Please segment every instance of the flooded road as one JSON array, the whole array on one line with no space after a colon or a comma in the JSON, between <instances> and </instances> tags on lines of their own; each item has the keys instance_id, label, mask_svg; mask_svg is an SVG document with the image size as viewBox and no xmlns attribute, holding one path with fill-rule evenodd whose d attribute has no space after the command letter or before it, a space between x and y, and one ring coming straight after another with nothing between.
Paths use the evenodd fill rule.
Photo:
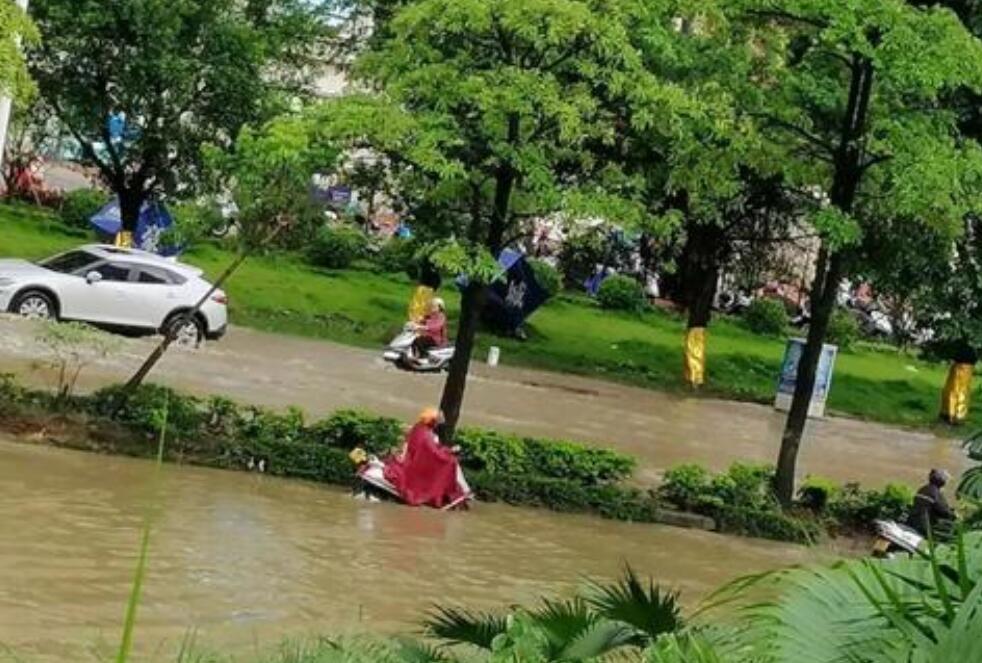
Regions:
<instances>
[{"instance_id":1,"label":"flooded road","mask_svg":"<svg viewBox=\"0 0 982 663\"><path fill-rule=\"evenodd\" d=\"M437 602L492 609L571 589L586 575L598 579L615 578L624 562L670 587L681 589L689 605L726 580L742 574L819 559L821 551L664 527L629 524L483 504L468 513L451 514L361 502L338 490L255 475L169 466L165 468L163 509L152 539L150 565L136 638L142 660L166 661L186 633L196 630L198 643L244 653L274 645L285 637L376 629L413 631L421 614ZM24 662L101 660L92 652L109 652L117 642L138 548L139 530L153 469L147 462L0 441L0 655L9 646Z\"/></svg>"},{"instance_id":2,"label":"flooded road","mask_svg":"<svg viewBox=\"0 0 982 663\"><path fill-rule=\"evenodd\" d=\"M464 410L464 424L486 426L525 434L572 439L619 449L640 459L640 480L655 480L659 471L682 462L696 462L721 470L736 460L775 462L785 416L766 406L701 398L687 398L585 378L506 367L490 369L475 362L474 375L469 383ZM359 408L409 419L425 404L438 402L443 376L407 374L385 364L377 353L324 342L233 328L227 338L195 352L172 350L158 366L150 379L204 395L219 394L247 403L279 407L297 405L316 418L339 408ZM874 486L890 481L921 482L928 468L938 466L959 473L965 461L956 440L839 417L810 422L798 466L802 472ZM151 341L117 338L118 347L110 357L87 369L82 378L83 387L94 388L129 377L153 347ZM0 372L11 371L27 377L39 354L31 324L0 318Z\"/></svg>"}]
</instances>

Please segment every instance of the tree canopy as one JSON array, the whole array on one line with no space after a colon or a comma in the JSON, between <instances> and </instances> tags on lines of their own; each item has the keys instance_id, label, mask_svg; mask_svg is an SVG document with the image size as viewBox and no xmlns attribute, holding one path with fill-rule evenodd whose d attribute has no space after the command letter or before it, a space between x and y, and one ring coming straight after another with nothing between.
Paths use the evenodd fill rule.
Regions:
<instances>
[{"instance_id":1,"label":"tree canopy","mask_svg":"<svg viewBox=\"0 0 982 663\"><path fill-rule=\"evenodd\" d=\"M31 9L43 39L29 51L30 70L42 95L81 146L85 159L97 167L103 181L120 197L125 227L133 227L144 199L155 192L193 189L201 177L201 146L207 142L230 146L244 124L261 122L285 108L293 95L299 94L314 73L312 56L328 27L319 19L320 9L302 0L125 0L107 3L97 0L35 0Z\"/></svg>"},{"instance_id":2,"label":"tree canopy","mask_svg":"<svg viewBox=\"0 0 982 663\"><path fill-rule=\"evenodd\" d=\"M617 118L606 98L646 94L653 105L673 103L675 97L646 72L630 34L630 17L642 11L636 4L619 0L422 0L398 9L386 26L385 37L372 43L356 64L354 73L380 93L327 106L322 112L336 134L359 139L387 156L396 167L425 182L426 202L448 220L458 243L444 256L471 273L471 285L465 291L457 353L443 401L450 421L456 421L485 283L493 257L522 233L522 219L562 209L588 213L632 210L631 202L605 194L585 180L582 174L598 172L591 144L614 141Z\"/></svg>"}]
</instances>

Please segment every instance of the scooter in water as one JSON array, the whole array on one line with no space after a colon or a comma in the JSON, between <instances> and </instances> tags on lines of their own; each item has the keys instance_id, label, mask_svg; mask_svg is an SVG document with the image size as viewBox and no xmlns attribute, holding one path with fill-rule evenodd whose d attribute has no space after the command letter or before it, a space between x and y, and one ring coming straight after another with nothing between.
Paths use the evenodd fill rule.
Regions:
<instances>
[{"instance_id":1,"label":"scooter in water","mask_svg":"<svg viewBox=\"0 0 982 663\"><path fill-rule=\"evenodd\" d=\"M349 456L356 467L356 476L359 483L354 492L360 498L378 502L383 501L393 501L406 504L396 487L385 478L385 463L377 457L367 455L362 449L354 449ZM453 502L444 506L441 510L448 511L467 506L468 502L473 501L473 495L468 491L465 495Z\"/></svg>"},{"instance_id":2,"label":"scooter in water","mask_svg":"<svg viewBox=\"0 0 982 663\"><path fill-rule=\"evenodd\" d=\"M897 553L905 553L909 555L915 555L923 551L927 544L925 537L913 529L890 520L875 520L874 525L876 536L872 553L874 557L885 559L893 559Z\"/></svg>"},{"instance_id":3,"label":"scooter in water","mask_svg":"<svg viewBox=\"0 0 982 663\"><path fill-rule=\"evenodd\" d=\"M431 348L420 356L416 356L413 350L413 345L419 334L416 325L409 323L403 328L402 332L393 339L383 352L383 358L406 370L421 372L438 372L448 370L456 349L452 345Z\"/></svg>"}]
</instances>

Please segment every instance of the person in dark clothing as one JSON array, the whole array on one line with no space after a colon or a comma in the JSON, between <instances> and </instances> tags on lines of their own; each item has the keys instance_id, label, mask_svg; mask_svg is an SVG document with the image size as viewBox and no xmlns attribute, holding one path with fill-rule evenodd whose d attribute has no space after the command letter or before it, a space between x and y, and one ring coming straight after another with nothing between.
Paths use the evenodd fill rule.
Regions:
<instances>
[{"instance_id":1,"label":"person in dark clothing","mask_svg":"<svg viewBox=\"0 0 982 663\"><path fill-rule=\"evenodd\" d=\"M949 475L945 470L932 469L929 474L928 483L921 487L915 496L909 519L908 525L924 536L937 532L940 524L943 530L944 524L955 520L955 515L941 491L949 479Z\"/></svg>"}]
</instances>

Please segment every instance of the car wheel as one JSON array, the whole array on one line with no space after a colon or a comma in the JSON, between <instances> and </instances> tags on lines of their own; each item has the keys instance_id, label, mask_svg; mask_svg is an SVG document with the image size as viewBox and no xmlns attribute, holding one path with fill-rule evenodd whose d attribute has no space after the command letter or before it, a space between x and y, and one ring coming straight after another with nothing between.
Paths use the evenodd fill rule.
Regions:
<instances>
[{"instance_id":1,"label":"car wheel","mask_svg":"<svg viewBox=\"0 0 982 663\"><path fill-rule=\"evenodd\" d=\"M200 321L196 317L188 315L178 315L173 317L167 325L165 330L167 334L171 336L173 345L183 348L192 349L199 347L204 337L204 331L203 326Z\"/></svg>"},{"instance_id":2,"label":"car wheel","mask_svg":"<svg viewBox=\"0 0 982 663\"><path fill-rule=\"evenodd\" d=\"M39 291L29 291L19 296L11 308L12 312L24 318L34 320L53 320L57 318L55 305L51 296Z\"/></svg>"}]
</instances>

